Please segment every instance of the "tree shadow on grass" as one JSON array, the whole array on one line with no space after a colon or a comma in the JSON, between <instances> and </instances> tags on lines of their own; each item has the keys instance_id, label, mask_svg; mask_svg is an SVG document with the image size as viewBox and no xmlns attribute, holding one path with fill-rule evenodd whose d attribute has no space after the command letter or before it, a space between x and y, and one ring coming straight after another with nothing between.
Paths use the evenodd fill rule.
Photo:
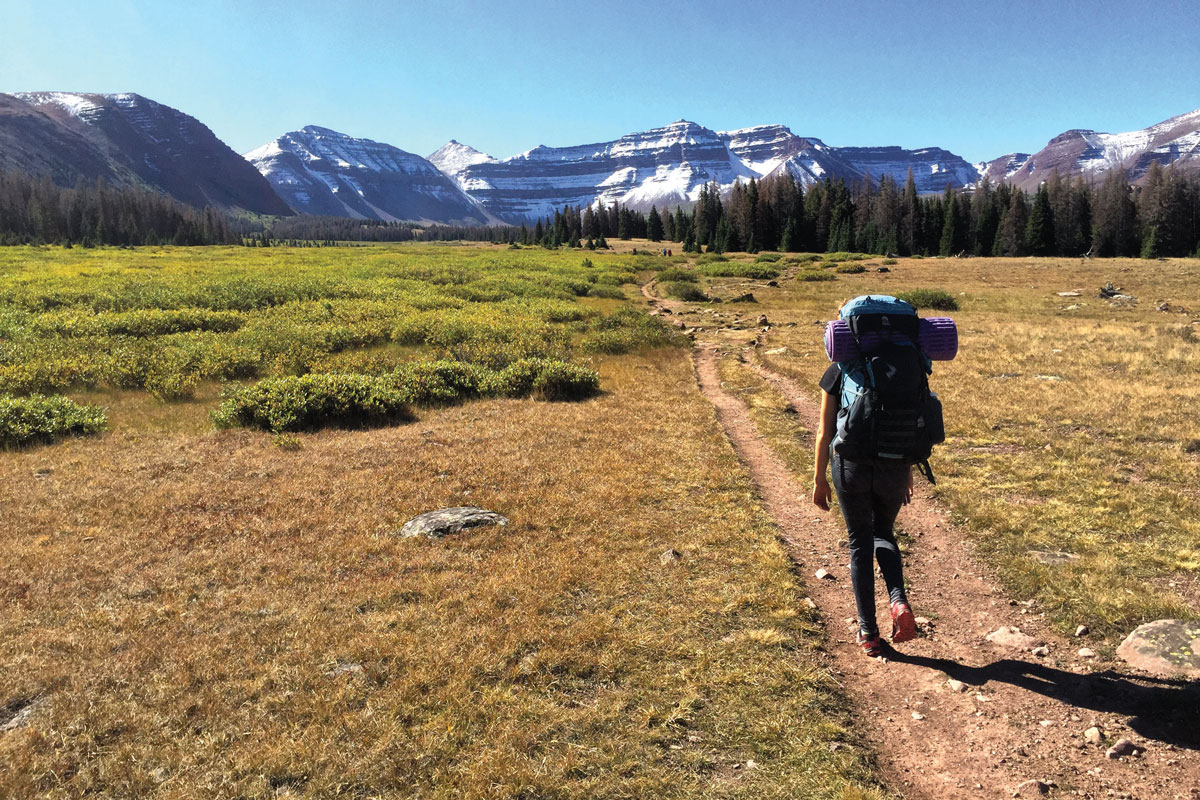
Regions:
<instances>
[{"instance_id":1,"label":"tree shadow on grass","mask_svg":"<svg viewBox=\"0 0 1200 800\"><path fill-rule=\"evenodd\" d=\"M1002 659L983 666L972 667L950 659L931 658L902 653L888 648L887 657L891 660L937 670L968 685L982 687L990 682L1006 683L1059 701L1074 707L1127 716L1130 728L1146 738L1193 750L1200 750L1200 681L1124 675L1110 670L1082 675L1038 663L1012 659Z\"/></svg>"}]
</instances>

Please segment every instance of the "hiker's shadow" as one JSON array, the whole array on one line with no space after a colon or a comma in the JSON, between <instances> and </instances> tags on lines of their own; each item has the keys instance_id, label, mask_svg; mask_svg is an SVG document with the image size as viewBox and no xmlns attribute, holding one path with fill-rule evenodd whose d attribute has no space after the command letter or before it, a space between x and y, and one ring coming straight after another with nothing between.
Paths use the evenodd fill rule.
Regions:
<instances>
[{"instance_id":1,"label":"hiker's shadow","mask_svg":"<svg viewBox=\"0 0 1200 800\"><path fill-rule=\"evenodd\" d=\"M937 670L968 685L982 687L989 682L1007 683L1076 707L1129 716L1129 726L1141 736L1188 749L1200 749L1200 682L1127 676L1108 671L1081 675L1037 663L1011 659L1002 659L980 667L967 666L956 661L912 655L892 650L888 655L891 660Z\"/></svg>"}]
</instances>

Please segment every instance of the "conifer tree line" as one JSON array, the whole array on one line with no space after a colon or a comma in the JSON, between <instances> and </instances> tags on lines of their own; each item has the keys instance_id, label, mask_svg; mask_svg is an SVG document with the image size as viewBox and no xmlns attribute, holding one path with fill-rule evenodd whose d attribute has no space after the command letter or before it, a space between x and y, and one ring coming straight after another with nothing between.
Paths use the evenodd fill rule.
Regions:
<instances>
[{"instance_id":1,"label":"conifer tree line","mask_svg":"<svg viewBox=\"0 0 1200 800\"><path fill-rule=\"evenodd\" d=\"M151 245L167 244L194 245L241 243L242 239L235 222L225 213L211 207L198 210L180 203L162 194L144 189L108 186L102 178L92 182L80 182L71 188L57 186L47 177L33 177L17 172L0 172L0 244L8 244Z\"/></svg>"},{"instance_id":2,"label":"conifer tree line","mask_svg":"<svg viewBox=\"0 0 1200 800\"><path fill-rule=\"evenodd\" d=\"M971 190L946 189L942 195L920 196L910 170L903 188L887 175L875 182L869 176L852 186L830 178L805 190L789 174L736 184L724 198L715 182L703 187L693 208L652 209L645 220L646 239L679 242L685 252L761 251L814 252L851 251L893 255L1082 256L1200 257L1200 176L1183 175L1154 162L1140 186L1131 186L1124 172L1116 169L1091 186L1080 177L1070 180L1055 174L1030 195L1003 182L995 186L985 178Z\"/></svg>"},{"instance_id":3,"label":"conifer tree line","mask_svg":"<svg viewBox=\"0 0 1200 800\"><path fill-rule=\"evenodd\" d=\"M1053 175L1032 194L984 179L970 191L947 188L941 195L919 196L910 170L903 188L887 175L875 182L869 175L851 185L831 178L805 189L788 174L736 184L725 196L715 182L704 185L692 207L655 207L644 213L620 205L568 206L521 226L434 225L302 215L258 222L212 209L196 210L147 189L110 187L101 180L61 188L46 178L0 172L0 244L51 243L93 245L322 244L353 242L466 240L551 247L607 248L609 238L679 243L684 252L760 251L817 252L853 251L894 255L1055 256L1200 256L1200 176L1186 175L1154 163L1138 186L1131 186L1123 170L1114 170L1093 183Z\"/></svg>"}]
</instances>

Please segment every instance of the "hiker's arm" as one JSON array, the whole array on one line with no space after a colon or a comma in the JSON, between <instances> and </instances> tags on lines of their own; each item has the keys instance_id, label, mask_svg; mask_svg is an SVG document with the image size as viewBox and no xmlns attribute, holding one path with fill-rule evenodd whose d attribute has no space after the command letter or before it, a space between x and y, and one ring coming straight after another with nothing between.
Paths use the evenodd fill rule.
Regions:
<instances>
[{"instance_id":1,"label":"hiker's arm","mask_svg":"<svg viewBox=\"0 0 1200 800\"><path fill-rule=\"evenodd\" d=\"M824 510L828 510L832 493L826 474L829 462L829 448L836 426L837 405L834 397L828 393L822 392L821 418L816 439L814 458L815 469L813 499L814 504Z\"/></svg>"}]
</instances>

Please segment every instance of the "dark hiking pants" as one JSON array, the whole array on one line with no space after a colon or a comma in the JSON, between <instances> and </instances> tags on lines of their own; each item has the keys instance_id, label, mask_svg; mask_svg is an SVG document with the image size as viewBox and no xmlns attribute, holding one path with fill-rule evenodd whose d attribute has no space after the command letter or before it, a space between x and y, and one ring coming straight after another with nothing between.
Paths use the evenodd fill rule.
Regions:
<instances>
[{"instance_id":1,"label":"dark hiking pants","mask_svg":"<svg viewBox=\"0 0 1200 800\"><path fill-rule=\"evenodd\" d=\"M903 583L901 558L893 530L893 525L906 496L909 466L866 461L850 461L834 455L832 461L833 483L849 534L850 574L856 603L860 629L867 633L877 633L873 562L877 559L891 602L906 601Z\"/></svg>"}]
</instances>

